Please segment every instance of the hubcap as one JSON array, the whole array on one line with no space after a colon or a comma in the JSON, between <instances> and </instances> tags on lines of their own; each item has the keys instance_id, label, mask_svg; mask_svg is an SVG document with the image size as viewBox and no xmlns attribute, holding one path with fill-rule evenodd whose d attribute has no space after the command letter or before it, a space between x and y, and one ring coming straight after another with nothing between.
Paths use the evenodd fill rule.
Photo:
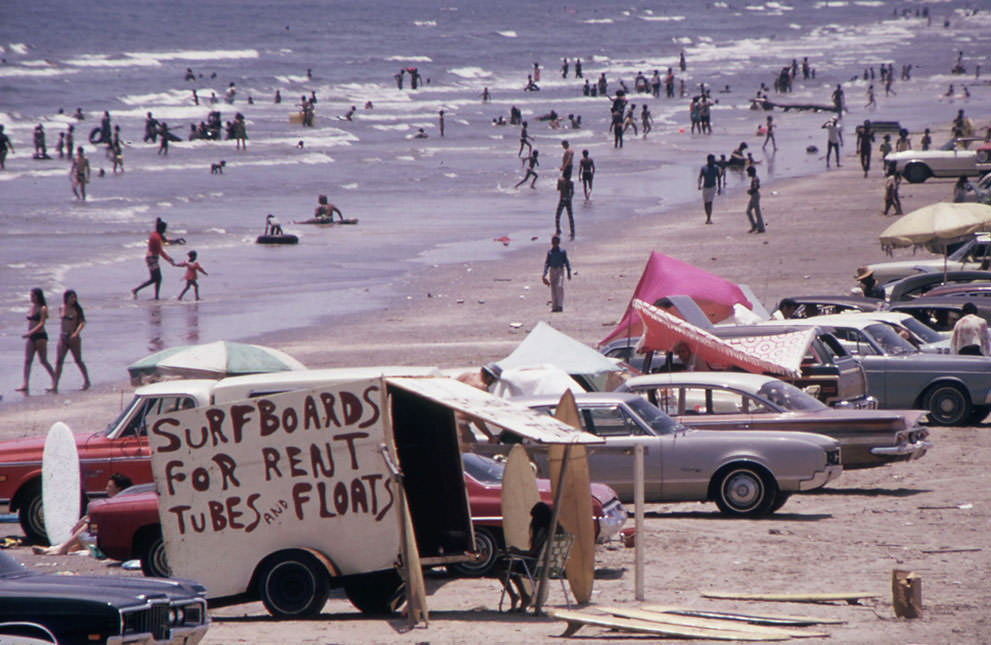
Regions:
<instances>
[{"instance_id":1,"label":"hubcap","mask_svg":"<svg viewBox=\"0 0 991 645\"><path fill-rule=\"evenodd\" d=\"M733 475L728 479L725 486L727 501L734 507L741 510L748 510L754 506L760 498L762 493L762 485L752 474L741 472Z\"/></svg>"}]
</instances>

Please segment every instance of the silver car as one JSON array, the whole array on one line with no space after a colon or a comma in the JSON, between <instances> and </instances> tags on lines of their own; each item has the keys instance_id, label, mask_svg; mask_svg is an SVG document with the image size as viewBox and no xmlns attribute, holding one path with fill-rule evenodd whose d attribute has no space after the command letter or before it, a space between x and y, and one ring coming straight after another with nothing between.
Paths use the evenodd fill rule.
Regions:
<instances>
[{"instance_id":1,"label":"silver car","mask_svg":"<svg viewBox=\"0 0 991 645\"><path fill-rule=\"evenodd\" d=\"M922 353L900 336L890 325L860 316L841 315L817 317L807 322L829 327L848 351L858 356L867 376L870 394L876 398L881 408L894 409L924 409L928 411L930 423L949 426L981 422L991 411L991 357Z\"/></svg>"},{"instance_id":2,"label":"silver car","mask_svg":"<svg viewBox=\"0 0 991 645\"><path fill-rule=\"evenodd\" d=\"M890 411L831 408L805 392L771 376L739 372L704 371L700 372L681 371L632 377L616 390L639 393L663 411L689 426L702 429L791 432L812 432L832 437L840 443L843 469L875 467L894 462L918 459L932 446L927 440L929 432L917 422L925 413L921 411Z\"/></svg>"},{"instance_id":3,"label":"silver car","mask_svg":"<svg viewBox=\"0 0 991 645\"><path fill-rule=\"evenodd\" d=\"M817 489L841 474L840 445L834 440L819 434L790 432L712 431L691 429L675 421L637 394L615 393L580 393L575 396L584 429L606 439L605 448L590 447L589 463L591 480L607 483L615 489L623 501L633 501L633 464L631 455L635 444L645 445L645 500L651 502L714 501L724 514L732 516L755 516L769 514L781 507L793 492ZM558 397L522 397L515 400L532 408L551 413L556 409ZM546 459L538 453L534 459L546 474Z\"/></svg>"}]
</instances>

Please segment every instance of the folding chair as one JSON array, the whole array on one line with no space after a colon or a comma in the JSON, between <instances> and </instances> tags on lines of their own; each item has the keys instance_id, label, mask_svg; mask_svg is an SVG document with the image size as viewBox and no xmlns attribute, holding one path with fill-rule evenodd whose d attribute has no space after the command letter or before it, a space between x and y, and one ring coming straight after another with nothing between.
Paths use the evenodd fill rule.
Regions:
<instances>
[{"instance_id":1,"label":"folding chair","mask_svg":"<svg viewBox=\"0 0 991 645\"><path fill-rule=\"evenodd\" d=\"M541 577L543 569L547 568L547 578L560 580L568 609L570 609L570 602L565 582L566 574L565 570L571 550L575 540L574 535L562 532L554 535L550 538L550 542L545 559L538 559L517 553L505 551L506 565L506 572L499 604L499 611L501 612L505 595L513 575L525 575L531 585L532 593L536 594L537 586L536 581ZM526 609L526 603L521 601L521 609Z\"/></svg>"}]
</instances>

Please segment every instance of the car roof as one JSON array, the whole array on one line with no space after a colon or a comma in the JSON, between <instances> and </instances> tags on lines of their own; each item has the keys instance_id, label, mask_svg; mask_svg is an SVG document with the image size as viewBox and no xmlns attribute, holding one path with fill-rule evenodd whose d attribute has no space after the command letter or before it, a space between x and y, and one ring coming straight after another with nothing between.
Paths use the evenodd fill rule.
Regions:
<instances>
[{"instance_id":1,"label":"car roof","mask_svg":"<svg viewBox=\"0 0 991 645\"><path fill-rule=\"evenodd\" d=\"M669 373L656 373L628 378L625 384L628 388L649 385L660 385L674 383L688 383L702 385L737 387L757 392L767 382L779 380L771 376L743 372L721 371L706 371L700 372L688 371Z\"/></svg>"},{"instance_id":2,"label":"car roof","mask_svg":"<svg viewBox=\"0 0 991 645\"><path fill-rule=\"evenodd\" d=\"M878 318L874 316L873 312L861 312L859 313L845 313L825 315L807 319L812 322L832 327L845 326L865 327L871 324L879 322Z\"/></svg>"},{"instance_id":3,"label":"car roof","mask_svg":"<svg viewBox=\"0 0 991 645\"><path fill-rule=\"evenodd\" d=\"M227 378L215 383L214 395L218 403L246 398L261 393L279 392L294 389L307 389L329 383L342 383L382 377L411 376L437 376L441 375L437 367L427 366L370 366L362 367L331 368L307 370L296 370L273 373L248 375Z\"/></svg>"},{"instance_id":4,"label":"car roof","mask_svg":"<svg viewBox=\"0 0 991 645\"><path fill-rule=\"evenodd\" d=\"M619 403L641 399L639 395L633 393L621 392L573 392L573 394L576 404L590 404L603 403L608 404ZM529 407L533 407L549 405L556 405L560 400L560 396L543 396L511 397L512 401Z\"/></svg>"},{"instance_id":5,"label":"car roof","mask_svg":"<svg viewBox=\"0 0 991 645\"><path fill-rule=\"evenodd\" d=\"M822 323L810 322L805 322L809 319L790 319L782 321L770 320L758 324L748 325L717 325L710 331L717 336L726 338L759 336L781 334L796 331L805 331L811 326L822 327Z\"/></svg>"},{"instance_id":6,"label":"car roof","mask_svg":"<svg viewBox=\"0 0 991 645\"><path fill-rule=\"evenodd\" d=\"M876 298L869 298L861 296L835 295L811 295L809 296L799 296L789 297L797 304L833 304L879 308L884 301Z\"/></svg>"}]
</instances>

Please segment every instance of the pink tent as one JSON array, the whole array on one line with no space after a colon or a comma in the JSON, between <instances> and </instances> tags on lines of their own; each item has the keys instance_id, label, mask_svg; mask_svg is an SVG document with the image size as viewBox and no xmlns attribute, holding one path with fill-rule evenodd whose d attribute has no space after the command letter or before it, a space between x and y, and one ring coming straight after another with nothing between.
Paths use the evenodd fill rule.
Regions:
<instances>
[{"instance_id":1,"label":"pink tent","mask_svg":"<svg viewBox=\"0 0 991 645\"><path fill-rule=\"evenodd\" d=\"M641 300L634 300L633 306L642 320L644 329L638 350L670 351L681 342L687 344L693 355L715 368L737 367L752 373L770 373L795 377L800 376L800 363L805 350L815 333L813 328L796 332L786 332L756 339L722 339L679 318Z\"/></svg>"},{"instance_id":2,"label":"pink tent","mask_svg":"<svg viewBox=\"0 0 991 645\"><path fill-rule=\"evenodd\" d=\"M627 337L636 338L642 333L642 326L639 318L633 310L633 301L638 299L651 303L662 297L676 295L691 296L713 323L729 318L733 313L733 305L739 303L751 310L753 306L736 285L708 272L653 250L619 325L598 344L602 345L617 338Z\"/></svg>"}]
</instances>

